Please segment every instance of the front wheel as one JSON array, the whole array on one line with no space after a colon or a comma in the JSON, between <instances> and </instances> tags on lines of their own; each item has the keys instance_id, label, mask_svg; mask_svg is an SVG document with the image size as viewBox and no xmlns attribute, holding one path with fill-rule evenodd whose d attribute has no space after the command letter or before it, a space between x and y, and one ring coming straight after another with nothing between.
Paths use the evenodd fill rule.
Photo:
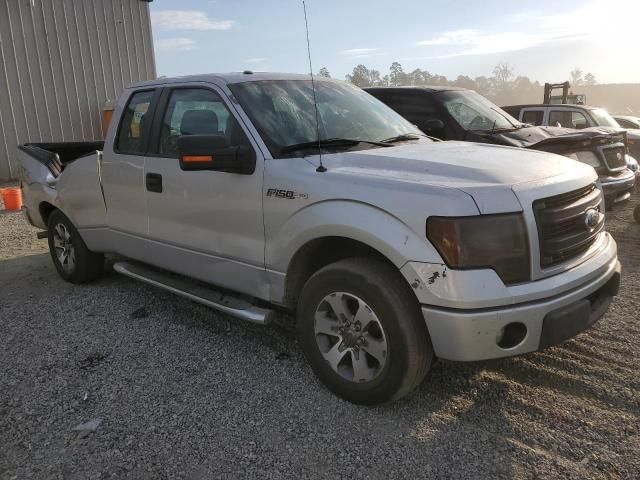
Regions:
<instances>
[{"instance_id":1,"label":"front wheel","mask_svg":"<svg viewBox=\"0 0 640 480\"><path fill-rule=\"evenodd\" d=\"M372 405L395 400L407 394L419 385L430 368L434 357L429 335L416 298L396 268L377 260L357 258L339 261L320 270L311 277L303 289L298 306L298 326L300 343L314 372L323 383L338 396L355 403Z\"/></svg>"},{"instance_id":2,"label":"front wheel","mask_svg":"<svg viewBox=\"0 0 640 480\"><path fill-rule=\"evenodd\" d=\"M104 261L104 256L89 250L77 230L68 218L61 211L57 210L50 215L48 223L48 240L51 257L58 272L63 279L73 283L83 283L95 279L103 273Z\"/></svg>"}]
</instances>

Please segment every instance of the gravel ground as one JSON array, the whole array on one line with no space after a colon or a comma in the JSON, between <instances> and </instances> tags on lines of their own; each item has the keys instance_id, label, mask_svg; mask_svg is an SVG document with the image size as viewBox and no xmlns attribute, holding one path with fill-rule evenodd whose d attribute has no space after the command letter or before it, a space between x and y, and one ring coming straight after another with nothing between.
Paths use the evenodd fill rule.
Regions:
<instances>
[{"instance_id":1,"label":"gravel ground","mask_svg":"<svg viewBox=\"0 0 640 480\"><path fill-rule=\"evenodd\" d=\"M335 397L315 380L292 334L282 329L250 325L162 291L111 273L91 285L75 286L63 282L54 271L45 244L19 215L0 213L0 479L27 478L340 478L640 478L640 322L640 226L630 222L632 205L610 214L608 226L618 241L624 274L622 290L606 317L591 330L561 346L543 352L506 360L467 364L439 362L422 386L412 395L395 404L373 408L356 407ZM101 421L94 432L72 430L78 425L96 419Z\"/></svg>"}]
</instances>

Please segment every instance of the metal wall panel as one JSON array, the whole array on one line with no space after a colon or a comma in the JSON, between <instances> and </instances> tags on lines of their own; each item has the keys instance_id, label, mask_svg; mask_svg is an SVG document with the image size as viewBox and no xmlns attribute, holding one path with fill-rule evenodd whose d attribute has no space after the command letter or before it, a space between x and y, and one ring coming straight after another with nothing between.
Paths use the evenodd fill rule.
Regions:
<instances>
[{"instance_id":1,"label":"metal wall panel","mask_svg":"<svg viewBox=\"0 0 640 480\"><path fill-rule=\"evenodd\" d=\"M16 159L17 145L28 142L51 141L79 141L103 138L102 123L102 110L105 102L117 99L123 88L132 82L156 78L156 72L148 2L139 0L0 0L0 181L17 178Z\"/></svg>"}]
</instances>

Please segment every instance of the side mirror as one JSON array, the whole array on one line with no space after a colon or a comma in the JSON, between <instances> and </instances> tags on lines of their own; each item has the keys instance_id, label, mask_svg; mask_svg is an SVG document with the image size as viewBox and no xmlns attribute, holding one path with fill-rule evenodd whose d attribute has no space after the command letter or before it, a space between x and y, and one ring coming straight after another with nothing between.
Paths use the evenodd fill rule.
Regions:
<instances>
[{"instance_id":1,"label":"side mirror","mask_svg":"<svg viewBox=\"0 0 640 480\"><path fill-rule=\"evenodd\" d=\"M432 119L427 119L422 125L425 131L428 132L432 131L436 131L444 129L444 123L442 120L434 118L430 118Z\"/></svg>"},{"instance_id":2,"label":"side mirror","mask_svg":"<svg viewBox=\"0 0 640 480\"><path fill-rule=\"evenodd\" d=\"M443 121L439 119L435 118L429 118L417 125L420 130L421 130L426 134L435 137L444 139L445 134L444 130L445 126Z\"/></svg>"},{"instance_id":3,"label":"side mirror","mask_svg":"<svg viewBox=\"0 0 640 480\"><path fill-rule=\"evenodd\" d=\"M182 170L188 171L199 170L221 171L230 173L249 174L254 173L256 159L254 150L248 146L231 146L226 136L219 134L200 134L196 135L185 135L178 137L177 142L180 166Z\"/></svg>"}]
</instances>

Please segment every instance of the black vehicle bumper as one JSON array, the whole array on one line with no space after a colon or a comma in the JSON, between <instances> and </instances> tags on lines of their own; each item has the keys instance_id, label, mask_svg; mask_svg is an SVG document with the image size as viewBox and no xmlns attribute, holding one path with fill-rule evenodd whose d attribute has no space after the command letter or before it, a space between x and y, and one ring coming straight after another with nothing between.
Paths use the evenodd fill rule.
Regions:
<instances>
[{"instance_id":1,"label":"black vehicle bumper","mask_svg":"<svg viewBox=\"0 0 640 480\"><path fill-rule=\"evenodd\" d=\"M618 295L620 283L620 272L618 269L606 284L586 298L547 314L544 318L539 346L540 350L559 344L575 336L579 333L589 328L604 316L614 296Z\"/></svg>"}]
</instances>

